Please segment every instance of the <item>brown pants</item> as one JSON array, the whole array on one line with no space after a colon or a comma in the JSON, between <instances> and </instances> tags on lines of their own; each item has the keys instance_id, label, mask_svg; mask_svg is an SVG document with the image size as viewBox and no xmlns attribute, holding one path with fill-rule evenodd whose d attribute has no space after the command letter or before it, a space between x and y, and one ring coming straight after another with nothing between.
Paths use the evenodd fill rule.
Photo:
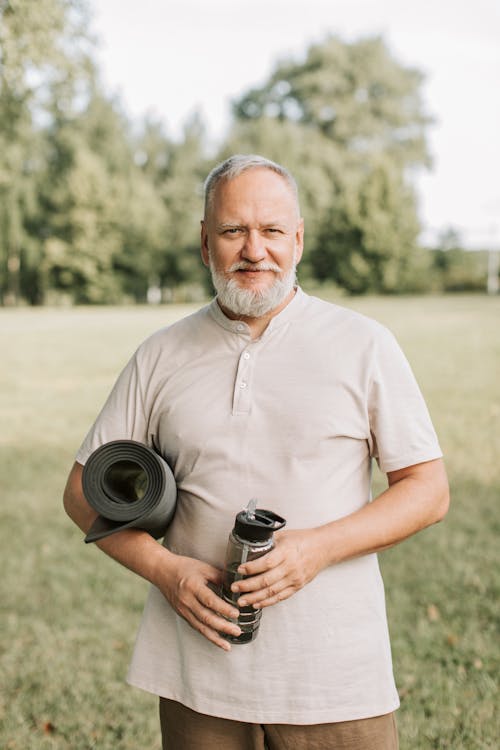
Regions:
<instances>
[{"instance_id":1,"label":"brown pants","mask_svg":"<svg viewBox=\"0 0 500 750\"><path fill-rule=\"evenodd\" d=\"M160 717L163 745L163 750L378 750L398 750L398 739L394 713L372 718L327 724L305 725L270 724L262 725L229 720L198 713L174 701L160 698Z\"/></svg>"}]
</instances>

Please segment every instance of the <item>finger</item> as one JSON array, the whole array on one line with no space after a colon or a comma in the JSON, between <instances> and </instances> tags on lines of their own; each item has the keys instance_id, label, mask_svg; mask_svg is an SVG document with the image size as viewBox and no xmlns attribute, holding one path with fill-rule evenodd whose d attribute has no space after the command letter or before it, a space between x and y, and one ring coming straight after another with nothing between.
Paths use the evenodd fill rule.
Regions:
<instances>
[{"instance_id":1,"label":"finger","mask_svg":"<svg viewBox=\"0 0 500 750\"><path fill-rule=\"evenodd\" d=\"M256 600L254 603L250 602L248 597L246 596L238 602L241 606L253 606L257 610L271 606L285 600L293 595L298 590L292 586L288 586L275 594L266 598L260 600ZM244 600L247 604L242 604Z\"/></svg>"},{"instance_id":2,"label":"finger","mask_svg":"<svg viewBox=\"0 0 500 750\"><path fill-rule=\"evenodd\" d=\"M206 639L223 650L227 652L231 651L231 644L216 632L202 626L198 630Z\"/></svg>"},{"instance_id":3,"label":"finger","mask_svg":"<svg viewBox=\"0 0 500 750\"><path fill-rule=\"evenodd\" d=\"M236 624L218 615L208 608L199 605L191 610L187 608L184 612L178 611L190 625L210 641L217 645L225 650L229 650L227 640L225 640L222 634L232 635L238 637L241 633L241 628Z\"/></svg>"},{"instance_id":4,"label":"finger","mask_svg":"<svg viewBox=\"0 0 500 750\"><path fill-rule=\"evenodd\" d=\"M273 551L254 560L240 565L237 570L238 574L253 577L265 572L273 569L280 565L285 560L285 555L282 549L275 548Z\"/></svg>"},{"instance_id":5,"label":"finger","mask_svg":"<svg viewBox=\"0 0 500 750\"><path fill-rule=\"evenodd\" d=\"M246 578L238 580L231 585L231 590L235 593L240 593L255 592L268 589L276 585L288 575L288 571L285 565L280 566L259 575L250 576Z\"/></svg>"},{"instance_id":6,"label":"finger","mask_svg":"<svg viewBox=\"0 0 500 750\"><path fill-rule=\"evenodd\" d=\"M254 590L243 592L237 603L239 607L259 605L259 608L262 601L270 600L279 601L279 597L284 590L289 588L296 589L293 585L289 577L281 577L280 579Z\"/></svg>"},{"instance_id":7,"label":"finger","mask_svg":"<svg viewBox=\"0 0 500 750\"><path fill-rule=\"evenodd\" d=\"M216 634L221 633L225 633L229 635L238 636L241 634L241 628L235 623L221 616L206 608L199 608L195 615L199 623L204 629L207 628L211 630Z\"/></svg>"},{"instance_id":8,"label":"finger","mask_svg":"<svg viewBox=\"0 0 500 750\"><path fill-rule=\"evenodd\" d=\"M222 615L226 618L233 619L237 619L239 615L239 611L236 606L230 604L221 597L216 594L211 588L207 587L202 589L197 593L197 597L203 606L214 612Z\"/></svg>"}]
</instances>

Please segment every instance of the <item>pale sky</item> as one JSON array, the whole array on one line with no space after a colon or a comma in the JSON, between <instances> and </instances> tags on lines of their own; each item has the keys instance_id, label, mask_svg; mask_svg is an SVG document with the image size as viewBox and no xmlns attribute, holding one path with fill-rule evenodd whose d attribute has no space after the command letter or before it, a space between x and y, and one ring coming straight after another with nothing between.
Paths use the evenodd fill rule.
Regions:
<instances>
[{"instance_id":1,"label":"pale sky","mask_svg":"<svg viewBox=\"0 0 500 750\"><path fill-rule=\"evenodd\" d=\"M202 114L210 137L215 141L222 138L230 120L230 100L267 79L277 60L291 56L299 59L311 43L322 41L330 32L350 41L366 35L382 34L398 62L421 70L428 76L422 90L426 109L437 121L429 130L429 143L435 166L417 181L421 221L429 234L451 226L460 231L466 244L473 248L487 243L500 246L500 0L310 0L104 0L90 0L94 20L92 27L99 40L99 60L103 80L109 93L118 94L126 113L135 121L148 113L161 118L168 136L179 137L184 122L197 108Z\"/></svg>"}]
</instances>

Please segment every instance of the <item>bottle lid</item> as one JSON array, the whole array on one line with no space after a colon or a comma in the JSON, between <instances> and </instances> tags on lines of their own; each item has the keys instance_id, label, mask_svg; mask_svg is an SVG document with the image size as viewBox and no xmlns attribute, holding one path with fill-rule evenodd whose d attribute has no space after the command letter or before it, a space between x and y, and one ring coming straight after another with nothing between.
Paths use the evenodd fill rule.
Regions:
<instances>
[{"instance_id":1,"label":"bottle lid","mask_svg":"<svg viewBox=\"0 0 500 750\"><path fill-rule=\"evenodd\" d=\"M240 538L250 542L264 542L270 539L274 532L284 527L286 523L285 519L271 511L263 509L249 510L248 508L236 514L234 529L234 533Z\"/></svg>"}]
</instances>

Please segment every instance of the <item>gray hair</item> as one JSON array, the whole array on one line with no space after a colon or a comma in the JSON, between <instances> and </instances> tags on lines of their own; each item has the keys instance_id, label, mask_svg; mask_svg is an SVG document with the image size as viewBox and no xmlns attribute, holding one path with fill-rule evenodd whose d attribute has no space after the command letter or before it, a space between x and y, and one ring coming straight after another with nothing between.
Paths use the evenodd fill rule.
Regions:
<instances>
[{"instance_id":1,"label":"gray hair","mask_svg":"<svg viewBox=\"0 0 500 750\"><path fill-rule=\"evenodd\" d=\"M205 217L207 216L207 212L211 205L215 191L219 183L225 180L230 180L235 178L248 170L256 168L264 168L273 171L284 179L287 183L297 203L297 209L299 214L299 203L297 183L291 173L284 167L279 164L259 155L253 154L247 155L241 154L237 154L228 158L213 168L206 179L204 185L204 209Z\"/></svg>"}]
</instances>

